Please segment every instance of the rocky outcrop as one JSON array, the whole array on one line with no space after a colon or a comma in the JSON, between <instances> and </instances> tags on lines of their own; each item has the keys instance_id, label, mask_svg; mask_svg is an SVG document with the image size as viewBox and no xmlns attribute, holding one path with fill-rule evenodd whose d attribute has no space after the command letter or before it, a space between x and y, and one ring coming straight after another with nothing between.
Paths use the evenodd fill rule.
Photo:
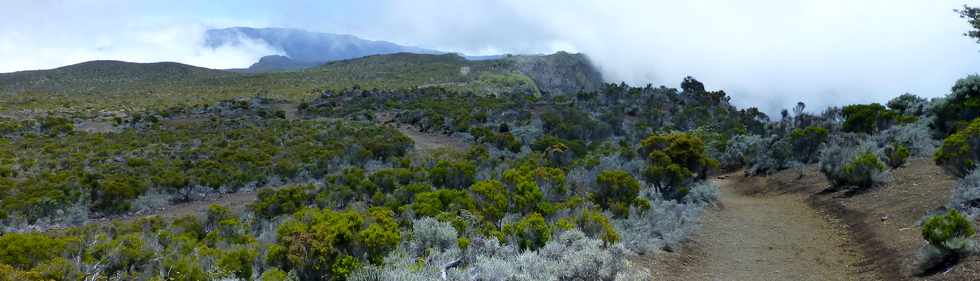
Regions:
<instances>
[{"instance_id":1,"label":"rocky outcrop","mask_svg":"<svg viewBox=\"0 0 980 281\"><path fill-rule=\"evenodd\" d=\"M564 52L558 52L550 55L533 55L510 56L504 59L513 61L516 70L530 77L536 84L541 91L555 95L572 94L582 91L590 92L599 90L604 81L601 74L584 54L575 54Z\"/></svg>"}]
</instances>

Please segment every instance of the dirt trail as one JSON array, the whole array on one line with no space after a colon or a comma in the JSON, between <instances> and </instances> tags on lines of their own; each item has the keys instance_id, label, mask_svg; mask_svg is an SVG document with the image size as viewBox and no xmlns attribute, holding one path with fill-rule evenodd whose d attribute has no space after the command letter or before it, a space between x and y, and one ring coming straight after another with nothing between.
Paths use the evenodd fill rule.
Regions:
<instances>
[{"instance_id":1,"label":"dirt trail","mask_svg":"<svg viewBox=\"0 0 980 281\"><path fill-rule=\"evenodd\" d=\"M401 125L396 127L398 130L413 140L417 151L424 151L426 152L446 148L455 149L460 151L464 151L468 148L468 144L461 139L439 134L423 133L410 126Z\"/></svg>"},{"instance_id":2,"label":"dirt trail","mask_svg":"<svg viewBox=\"0 0 980 281\"><path fill-rule=\"evenodd\" d=\"M861 256L853 250L848 250L846 230L809 206L803 194L786 194L762 196L744 194L736 189L735 181L731 179L716 180L721 187L720 207L706 212L702 227L679 253L664 253L655 259L653 271L656 280L874 280L879 279L866 272L861 272L856 265L861 261Z\"/></svg>"}]
</instances>

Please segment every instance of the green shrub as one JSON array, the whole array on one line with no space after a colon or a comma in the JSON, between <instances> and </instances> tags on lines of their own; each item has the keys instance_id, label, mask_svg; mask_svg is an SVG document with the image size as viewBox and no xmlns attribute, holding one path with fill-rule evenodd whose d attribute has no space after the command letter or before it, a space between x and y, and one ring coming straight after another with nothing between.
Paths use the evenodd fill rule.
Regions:
<instances>
[{"instance_id":1,"label":"green shrub","mask_svg":"<svg viewBox=\"0 0 980 281\"><path fill-rule=\"evenodd\" d=\"M884 148L883 153L885 160L886 164L893 169L899 168L905 164L911 153L908 147L903 144L897 143L888 146Z\"/></svg>"},{"instance_id":2,"label":"green shrub","mask_svg":"<svg viewBox=\"0 0 980 281\"><path fill-rule=\"evenodd\" d=\"M261 277L258 279L261 281L287 281L287 273L278 268L273 267L269 269L262 273Z\"/></svg>"},{"instance_id":3,"label":"green shrub","mask_svg":"<svg viewBox=\"0 0 980 281\"><path fill-rule=\"evenodd\" d=\"M820 156L820 170L835 189L845 187L855 189L863 189L883 183L888 177L885 164L880 161L876 153L876 144L872 142L848 141L841 139L836 139L823 149Z\"/></svg>"},{"instance_id":4,"label":"green shrub","mask_svg":"<svg viewBox=\"0 0 980 281\"><path fill-rule=\"evenodd\" d=\"M819 150L821 145L827 142L829 134L827 129L816 126L811 126L804 129L794 129L790 136L793 149L793 151L796 155L798 160L803 163L810 163L816 159L816 155Z\"/></svg>"},{"instance_id":5,"label":"green shrub","mask_svg":"<svg viewBox=\"0 0 980 281\"><path fill-rule=\"evenodd\" d=\"M922 238L927 241L928 245L921 250L918 262L921 270L925 271L929 271L937 267L957 263L959 259L976 251L974 238L975 232L975 227L972 219L961 214L955 209L944 214L931 216L924 223L922 227Z\"/></svg>"},{"instance_id":6,"label":"green shrub","mask_svg":"<svg viewBox=\"0 0 980 281\"><path fill-rule=\"evenodd\" d=\"M218 261L218 265L223 269L233 274L238 278L244 280L251 278L253 271L253 265L258 255L256 249L247 247L238 247L238 248L223 252Z\"/></svg>"},{"instance_id":7,"label":"green shrub","mask_svg":"<svg viewBox=\"0 0 980 281\"><path fill-rule=\"evenodd\" d=\"M952 88L952 92L948 95L946 100L933 108L936 117L933 124L936 129L945 135L951 134L958 130L967 126L973 120L980 117L980 76L976 75L971 75L957 81Z\"/></svg>"},{"instance_id":8,"label":"green shrub","mask_svg":"<svg viewBox=\"0 0 980 281\"><path fill-rule=\"evenodd\" d=\"M412 207L417 216L424 216L435 217L441 213L445 212L454 213L463 210L474 210L476 205L472 198L468 194L465 190L440 189L432 192L424 192L415 194L415 198Z\"/></svg>"},{"instance_id":9,"label":"green shrub","mask_svg":"<svg viewBox=\"0 0 980 281\"><path fill-rule=\"evenodd\" d=\"M473 184L476 168L473 163L466 161L451 161L441 160L430 171L430 180L435 186L460 189L468 187Z\"/></svg>"},{"instance_id":10,"label":"green shrub","mask_svg":"<svg viewBox=\"0 0 980 281\"><path fill-rule=\"evenodd\" d=\"M846 175L848 184L858 187L865 188L873 186L875 183L874 177L879 173L885 170L885 166L873 152L864 152L845 165L843 169L845 175Z\"/></svg>"},{"instance_id":11,"label":"green shrub","mask_svg":"<svg viewBox=\"0 0 980 281\"><path fill-rule=\"evenodd\" d=\"M942 166L945 171L957 177L963 177L967 175L976 168L978 159L980 161L980 118L971 122L969 126L947 137L934 155L934 159L937 165Z\"/></svg>"},{"instance_id":12,"label":"green shrub","mask_svg":"<svg viewBox=\"0 0 980 281\"><path fill-rule=\"evenodd\" d=\"M596 179L598 189L593 195L593 200L604 209L610 210L618 217L624 217L629 215L629 207L635 203L640 190L639 182L631 175L627 172L622 170L607 170L601 172Z\"/></svg>"},{"instance_id":13,"label":"green shrub","mask_svg":"<svg viewBox=\"0 0 980 281\"><path fill-rule=\"evenodd\" d=\"M51 237L45 234L37 233L7 233L0 236L0 263L10 265L20 269L25 270L32 268L37 265L45 262L60 255L67 245L68 241L61 239Z\"/></svg>"},{"instance_id":14,"label":"green shrub","mask_svg":"<svg viewBox=\"0 0 980 281\"><path fill-rule=\"evenodd\" d=\"M251 204L250 208L258 215L267 218L272 218L284 214L291 214L312 203L313 197L309 192L315 188L311 185L302 185L300 186L289 186L278 189L266 188L260 189L257 195L257 200Z\"/></svg>"},{"instance_id":15,"label":"green shrub","mask_svg":"<svg viewBox=\"0 0 980 281\"><path fill-rule=\"evenodd\" d=\"M898 116L898 114L885 108L880 104L875 103L864 105L865 104L848 105L843 108L843 116L845 119L842 129L846 132L854 132L872 134L890 127L894 124Z\"/></svg>"},{"instance_id":16,"label":"green shrub","mask_svg":"<svg viewBox=\"0 0 980 281\"><path fill-rule=\"evenodd\" d=\"M956 238L965 239L972 238L975 234L975 228L972 219L964 216L956 210L951 210L945 214L933 216L927 219L922 228L922 235L924 239L932 245L938 248L950 250L955 250L960 247L954 247L957 243L949 244Z\"/></svg>"},{"instance_id":17,"label":"green shrub","mask_svg":"<svg viewBox=\"0 0 980 281\"><path fill-rule=\"evenodd\" d=\"M485 219L491 222L498 222L508 210L509 205L507 191L503 184L494 180L479 181L470 188L474 195L475 202L478 209Z\"/></svg>"},{"instance_id":18,"label":"green shrub","mask_svg":"<svg viewBox=\"0 0 980 281\"><path fill-rule=\"evenodd\" d=\"M514 224L505 225L503 231L513 238L522 250L535 250L545 245L551 239L552 233L552 228L545 220L543 216L537 213L531 213L518 222Z\"/></svg>"},{"instance_id":19,"label":"green shrub","mask_svg":"<svg viewBox=\"0 0 980 281\"><path fill-rule=\"evenodd\" d=\"M577 220L576 220L578 228L588 235L592 237L598 238L609 244L615 243L619 241L620 237L615 228L612 224L610 219L601 212L589 210L584 210Z\"/></svg>"},{"instance_id":20,"label":"green shrub","mask_svg":"<svg viewBox=\"0 0 980 281\"><path fill-rule=\"evenodd\" d=\"M651 135L641 142L640 154L646 155L647 167L645 174L646 178L655 185L660 192L668 198L679 198L684 196L684 187L697 179L703 179L707 177L708 170L718 165L717 161L709 158L705 150L703 141L694 135L686 133L672 133L664 135Z\"/></svg>"}]
</instances>

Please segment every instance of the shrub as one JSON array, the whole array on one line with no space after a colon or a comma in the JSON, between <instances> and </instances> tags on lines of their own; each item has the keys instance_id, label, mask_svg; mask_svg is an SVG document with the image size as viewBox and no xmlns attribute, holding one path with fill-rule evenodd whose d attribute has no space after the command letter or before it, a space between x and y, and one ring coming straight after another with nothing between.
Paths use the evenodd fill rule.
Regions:
<instances>
[{"instance_id":1,"label":"shrub","mask_svg":"<svg viewBox=\"0 0 980 281\"><path fill-rule=\"evenodd\" d=\"M467 251L462 252L457 249L433 253L426 257L396 252L387 258L385 266L367 267L354 273L349 280L362 281L407 280L611 280L630 281L649 280L649 273L639 267L633 267L627 256L628 251L619 244L610 245L602 240L591 238L576 229L563 232L536 251L519 251L510 245L503 245L492 239L477 238L472 241ZM447 264L456 264L463 260L465 266L446 267Z\"/></svg>"},{"instance_id":2,"label":"shrub","mask_svg":"<svg viewBox=\"0 0 980 281\"><path fill-rule=\"evenodd\" d=\"M975 234L975 227L972 219L964 216L955 210L951 210L945 214L929 217L922 226L922 236L928 243L920 255L920 265L923 270L929 270L938 266L957 262L961 257L975 252L975 242L972 238Z\"/></svg>"},{"instance_id":3,"label":"shrub","mask_svg":"<svg viewBox=\"0 0 980 281\"><path fill-rule=\"evenodd\" d=\"M702 181L693 185L689 192L687 196L685 196L684 201L688 203L701 204L713 204L718 201L720 194L720 190L717 184L710 181Z\"/></svg>"},{"instance_id":4,"label":"shrub","mask_svg":"<svg viewBox=\"0 0 980 281\"><path fill-rule=\"evenodd\" d=\"M451 161L441 160L430 171L430 181L436 186L461 189L468 187L474 183L476 167L473 163L465 161Z\"/></svg>"},{"instance_id":5,"label":"shrub","mask_svg":"<svg viewBox=\"0 0 980 281\"><path fill-rule=\"evenodd\" d=\"M957 177L964 177L977 167L977 161L980 160L980 118L971 122L969 126L947 137L939 148L935 153L934 158L936 164L942 166L945 171Z\"/></svg>"},{"instance_id":6,"label":"shrub","mask_svg":"<svg viewBox=\"0 0 980 281\"><path fill-rule=\"evenodd\" d=\"M662 194L668 197L682 198L685 192L682 188L693 180L706 178L708 169L717 166L717 161L709 159L705 151L703 141L695 136L687 133L672 133L664 135L652 135L641 141L640 155L645 155L649 165L645 173L648 180L654 184Z\"/></svg>"},{"instance_id":7,"label":"shrub","mask_svg":"<svg viewBox=\"0 0 980 281\"><path fill-rule=\"evenodd\" d=\"M862 189L877 185L886 181L888 176L885 165L878 158L874 144L870 143L851 140L838 139L833 141L821 151L820 164L821 171L834 188L847 187Z\"/></svg>"},{"instance_id":8,"label":"shrub","mask_svg":"<svg viewBox=\"0 0 980 281\"><path fill-rule=\"evenodd\" d=\"M798 160L803 163L809 163L816 159L820 146L828 140L828 131L824 128L815 126L811 126L804 129L795 129L790 136L793 148L793 152L797 155Z\"/></svg>"},{"instance_id":9,"label":"shrub","mask_svg":"<svg viewBox=\"0 0 980 281\"><path fill-rule=\"evenodd\" d=\"M870 187L875 184L874 176L882 172L885 168L884 164L880 161L875 153L869 151L861 153L844 166L843 171L847 176L849 184L859 187L865 188Z\"/></svg>"},{"instance_id":10,"label":"shrub","mask_svg":"<svg viewBox=\"0 0 980 281\"><path fill-rule=\"evenodd\" d=\"M621 170L607 170L601 172L596 179L598 190L593 195L593 200L604 209L610 210L618 217L624 217L629 215L629 207L634 204L640 189L639 182L635 179L628 172Z\"/></svg>"},{"instance_id":11,"label":"shrub","mask_svg":"<svg viewBox=\"0 0 980 281\"><path fill-rule=\"evenodd\" d=\"M939 141L933 138L933 134L929 126L929 120L924 119L913 123L899 125L883 131L873 136L880 146L891 144L900 144L906 146L909 150L911 156L932 156L939 145Z\"/></svg>"},{"instance_id":12,"label":"shrub","mask_svg":"<svg viewBox=\"0 0 980 281\"><path fill-rule=\"evenodd\" d=\"M892 99L887 102L888 108L904 115L920 116L924 114L928 103L926 99L912 94L906 93Z\"/></svg>"},{"instance_id":13,"label":"shrub","mask_svg":"<svg viewBox=\"0 0 980 281\"><path fill-rule=\"evenodd\" d=\"M758 155L755 162L746 172L751 175L758 175L771 174L783 170L792 166L794 158L798 158L794 154L792 145L788 139L782 138L777 139L772 137L767 140L769 145L764 148L763 152Z\"/></svg>"},{"instance_id":14,"label":"shrub","mask_svg":"<svg viewBox=\"0 0 980 281\"><path fill-rule=\"evenodd\" d=\"M272 218L284 214L291 214L312 203L313 197L308 192L315 188L311 185L302 185L300 186L290 186L277 189L268 188L260 189L257 195L257 200L251 204L250 208L257 214L266 218Z\"/></svg>"},{"instance_id":15,"label":"shrub","mask_svg":"<svg viewBox=\"0 0 980 281\"><path fill-rule=\"evenodd\" d=\"M980 215L980 171L974 170L973 172L958 181L952 193L951 198L946 206L949 209L955 209L967 214L972 217Z\"/></svg>"},{"instance_id":16,"label":"shrub","mask_svg":"<svg viewBox=\"0 0 980 281\"><path fill-rule=\"evenodd\" d=\"M699 220L704 208L698 204L683 204L672 200L668 201L653 199L651 203L651 208L625 219L614 220L613 223L625 247L635 252L642 254L653 253L662 249L676 250L685 239L697 229Z\"/></svg>"},{"instance_id":17,"label":"shrub","mask_svg":"<svg viewBox=\"0 0 980 281\"><path fill-rule=\"evenodd\" d=\"M273 267L267 270L263 273L259 279L261 281L287 281L287 273L278 268Z\"/></svg>"},{"instance_id":18,"label":"shrub","mask_svg":"<svg viewBox=\"0 0 980 281\"><path fill-rule=\"evenodd\" d=\"M900 144L893 144L888 146L883 149L883 154L886 164L893 169L898 168L904 165L910 155L910 151L906 145Z\"/></svg>"},{"instance_id":19,"label":"shrub","mask_svg":"<svg viewBox=\"0 0 980 281\"><path fill-rule=\"evenodd\" d=\"M476 205L472 198L468 194L465 190L460 190L440 189L432 192L424 192L415 194L414 202L412 208L418 216L424 216L435 217L443 212L454 213L463 210L474 210Z\"/></svg>"},{"instance_id":20,"label":"shrub","mask_svg":"<svg viewBox=\"0 0 980 281\"><path fill-rule=\"evenodd\" d=\"M370 259L376 261L383 256L400 240L397 225L392 217L393 213L380 209L371 209L366 215L353 211L334 211L329 209L317 210L308 208L295 213L291 219L284 222L277 228L277 244L269 248L267 259L274 265L287 270L295 270L302 280L319 280L329 276L341 280L348 274Z\"/></svg>"},{"instance_id":21,"label":"shrub","mask_svg":"<svg viewBox=\"0 0 980 281\"><path fill-rule=\"evenodd\" d=\"M507 191L503 184L494 180L488 180L476 183L471 187L471 191L474 193L475 201L479 211L484 215L485 219L492 222L498 222L508 210L509 204L507 196Z\"/></svg>"},{"instance_id":22,"label":"shrub","mask_svg":"<svg viewBox=\"0 0 980 281\"><path fill-rule=\"evenodd\" d=\"M933 110L936 116L933 126L944 135L948 135L968 125L973 120L980 117L980 76L976 75L971 75L957 81L951 89L952 92L948 95L946 101L936 106Z\"/></svg>"},{"instance_id":23,"label":"shrub","mask_svg":"<svg viewBox=\"0 0 980 281\"><path fill-rule=\"evenodd\" d=\"M735 136L728 142L728 146L718 159L720 163L721 168L728 170L734 170L743 167L750 166L756 163L758 159L762 157L761 154L767 153L767 148L768 140L756 135L747 135L741 134Z\"/></svg>"},{"instance_id":24,"label":"shrub","mask_svg":"<svg viewBox=\"0 0 980 281\"><path fill-rule=\"evenodd\" d=\"M545 221L544 217L537 213L531 213L515 224L509 224L504 226L503 231L512 237L512 239L522 250L532 250L537 249L545 245L545 243L551 239L552 231L551 226Z\"/></svg>"},{"instance_id":25,"label":"shrub","mask_svg":"<svg viewBox=\"0 0 980 281\"><path fill-rule=\"evenodd\" d=\"M876 103L864 105L860 104L854 105L848 105L843 108L843 115L845 119L842 129L846 132L851 132L872 134L881 130L887 129L896 121L898 114L892 111L888 110L883 106Z\"/></svg>"},{"instance_id":26,"label":"shrub","mask_svg":"<svg viewBox=\"0 0 980 281\"><path fill-rule=\"evenodd\" d=\"M619 235L608 217L602 213L597 211L585 210L581 214L576 221L578 228L591 237L600 239L610 244L618 242L621 239Z\"/></svg>"},{"instance_id":27,"label":"shrub","mask_svg":"<svg viewBox=\"0 0 980 281\"><path fill-rule=\"evenodd\" d=\"M410 239L408 239L407 244L411 254L415 256L422 256L430 250L441 251L447 250L457 245L458 240L458 236L457 232L453 226L447 222L443 222L430 217L426 217L412 221L412 234Z\"/></svg>"},{"instance_id":28,"label":"shrub","mask_svg":"<svg viewBox=\"0 0 980 281\"><path fill-rule=\"evenodd\" d=\"M0 236L0 263L10 265L23 270L26 270L55 257L60 256L68 241L51 237L45 234L37 233L7 233Z\"/></svg>"}]
</instances>

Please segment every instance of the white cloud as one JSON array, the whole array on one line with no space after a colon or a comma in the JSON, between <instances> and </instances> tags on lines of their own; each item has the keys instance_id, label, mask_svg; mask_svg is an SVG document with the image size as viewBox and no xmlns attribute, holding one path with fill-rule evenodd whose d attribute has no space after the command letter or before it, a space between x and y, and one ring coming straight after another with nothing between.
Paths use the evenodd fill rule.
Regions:
<instances>
[{"instance_id":1,"label":"white cloud","mask_svg":"<svg viewBox=\"0 0 980 281\"><path fill-rule=\"evenodd\" d=\"M212 68L229 68L246 67L255 62L262 56L282 53L261 42L245 40L243 45L212 48L203 47L204 31L211 26L221 27L237 23L249 24L248 20L166 18L150 17L139 13L147 8L127 1L108 0L92 3L65 1L30 1L6 4L4 10L0 11L0 64L0 72L51 68L93 60L121 60L135 62L148 62L171 61Z\"/></svg>"},{"instance_id":2,"label":"white cloud","mask_svg":"<svg viewBox=\"0 0 980 281\"><path fill-rule=\"evenodd\" d=\"M200 34L207 26L284 26L358 35L362 37L442 50L478 54L498 52L539 53L566 50L588 53L610 81L624 80L634 84L677 85L684 76L691 75L706 83L709 88L726 90L739 106L757 106L772 113L803 100L813 109L849 103L883 102L906 91L929 97L944 96L955 80L980 69L980 46L960 35L969 27L951 11L963 4L960 0L795 0L696 0L688 1L642 0L595 1L581 0L479 0L463 1L417 0L323 1L301 0L282 2L247 1L228 4L195 1L159 2L111 0L97 1L56 1L42 0L5 2L0 17L0 72L36 68L47 68L94 59L113 59L137 61L176 61L213 68L244 67L273 50L257 42L240 48L201 49ZM969 4L979 5L980 1L968 0Z\"/></svg>"},{"instance_id":3,"label":"white cloud","mask_svg":"<svg viewBox=\"0 0 980 281\"><path fill-rule=\"evenodd\" d=\"M609 80L643 84L650 83L676 86L684 76L693 75L711 88L722 89L734 96L733 101L742 106L757 106L772 113L803 100L813 109L849 103L881 102L905 92L931 97L945 95L955 79L980 70L980 46L961 35L969 26L951 10L962 5L959 1L808 0L798 1L762 0L718 1L586 1L582 0L524 1L519 0L454 2L420 0L407 2L396 1L375 18L383 19L373 36L467 52L490 48L515 52L553 52L556 46L566 46L591 56Z\"/></svg>"}]
</instances>

